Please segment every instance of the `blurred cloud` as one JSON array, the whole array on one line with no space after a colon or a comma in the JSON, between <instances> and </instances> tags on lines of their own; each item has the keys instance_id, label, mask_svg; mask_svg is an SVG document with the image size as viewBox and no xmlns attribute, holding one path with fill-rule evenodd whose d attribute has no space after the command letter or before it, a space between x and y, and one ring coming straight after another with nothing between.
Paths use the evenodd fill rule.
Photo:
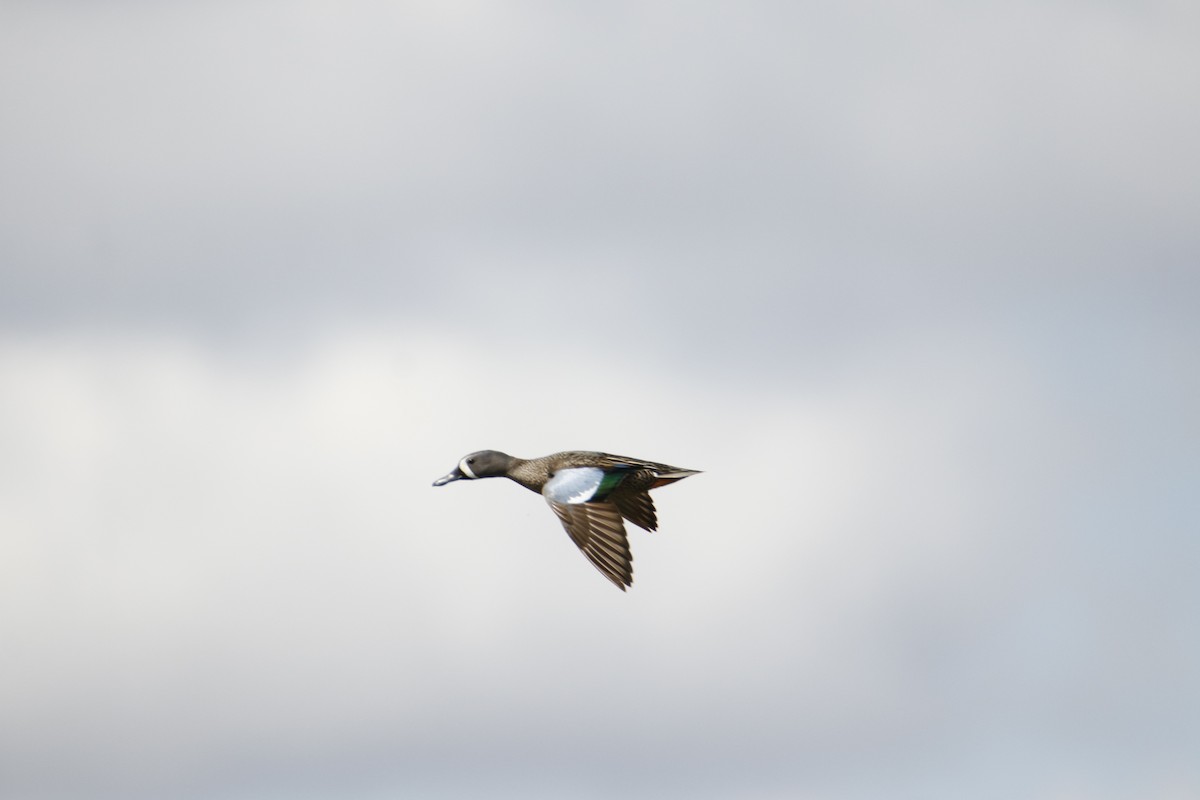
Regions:
<instances>
[{"instance_id":1,"label":"blurred cloud","mask_svg":"<svg viewBox=\"0 0 1200 800\"><path fill-rule=\"evenodd\" d=\"M621 4L578 10L531 3L6 4L0 15L0 626L0 798L497 796L886 797L1179 798L1200 793L1200 639L1194 626L1200 378L1195 366L1200 164L1188 155L1200 132L1198 14L1188 3L927 5ZM489 446L528 456L581 446L658 459L706 472L658 494L662 531L631 533L637 584L620 597L578 555L540 499L498 482L430 488L463 453Z\"/></svg>"},{"instance_id":2,"label":"blurred cloud","mask_svg":"<svg viewBox=\"0 0 1200 800\"><path fill-rule=\"evenodd\" d=\"M895 275L956 284L968 293L1041 288L1046 271L1077 280L1113 272L1141 280L1144 254L1154 252L1168 286L1180 280L1195 242L1192 227L1200 175L1182 154L1200 131L1189 97L1200 75L1191 10L1165 4L1139 10L1036 4L973 11L935 4L923 14L876 4L802 11L757 4L717 14L656 5L580 13L521 4L447 12L422 5L227 5L14 6L8 13L4 94L14 123L4 129L6 192L3 238L13 291L4 293L10 316L199 319L210 327L333 304L348 313L439 308L494 257L517 287L541 278L537 260L601 270L620 286L653 272L673 283L699 271L746 274L796 283L798 303L829 290L882 303L898 289Z\"/></svg>"}]
</instances>

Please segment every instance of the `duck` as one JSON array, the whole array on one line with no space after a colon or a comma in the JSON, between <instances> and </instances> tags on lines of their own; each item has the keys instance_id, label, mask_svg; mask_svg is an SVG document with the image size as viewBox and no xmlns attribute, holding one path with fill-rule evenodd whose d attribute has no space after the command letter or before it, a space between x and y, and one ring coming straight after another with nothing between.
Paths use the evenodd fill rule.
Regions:
<instances>
[{"instance_id":1,"label":"duck","mask_svg":"<svg viewBox=\"0 0 1200 800\"><path fill-rule=\"evenodd\" d=\"M596 569L623 592L633 585L632 558L623 519L647 531L655 531L658 524L656 510L648 491L676 482L701 472L640 459L593 451L564 451L533 459L518 458L496 450L482 450L465 455L452 471L433 482L435 488L457 481L503 477L543 496L573 541Z\"/></svg>"}]
</instances>

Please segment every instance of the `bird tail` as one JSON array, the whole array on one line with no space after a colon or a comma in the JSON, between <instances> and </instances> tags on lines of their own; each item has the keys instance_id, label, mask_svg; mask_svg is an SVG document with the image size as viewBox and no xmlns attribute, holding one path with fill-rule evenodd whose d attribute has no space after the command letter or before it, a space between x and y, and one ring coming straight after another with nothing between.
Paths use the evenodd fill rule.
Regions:
<instances>
[{"instance_id":1,"label":"bird tail","mask_svg":"<svg viewBox=\"0 0 1200 800\"><path fill-rule=\"evenodd\" d=\"M661 472L655 475L655 479L650 488L656 488L673 483L693 475L702 473L698 470L680 469L673 468L669 472Z\"/></svg>"}]
</instances>

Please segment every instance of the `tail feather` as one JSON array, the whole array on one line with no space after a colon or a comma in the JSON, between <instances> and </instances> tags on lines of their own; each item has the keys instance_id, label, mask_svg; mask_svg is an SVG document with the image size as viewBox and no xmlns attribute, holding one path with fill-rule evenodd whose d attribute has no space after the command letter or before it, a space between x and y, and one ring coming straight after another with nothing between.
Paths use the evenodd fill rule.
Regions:
<instances>
[{"instance_id":1,"label":"tail feather","mask_svg":"<svg viewBox=\"0 0 1200 800\"><path fill-rule=\"evenodd\" d=\"M701 474L699 470L676 469L672 471L660 473L656 475L650 488L656 488L670 484L696 474Z\"/></svg>"}]
</instances>

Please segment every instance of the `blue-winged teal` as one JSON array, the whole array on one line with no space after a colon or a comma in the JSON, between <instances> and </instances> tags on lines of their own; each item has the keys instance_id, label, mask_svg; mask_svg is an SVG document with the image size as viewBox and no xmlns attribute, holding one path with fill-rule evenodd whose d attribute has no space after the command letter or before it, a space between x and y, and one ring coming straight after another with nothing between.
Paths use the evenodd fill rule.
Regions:
<instances>
[{"instance_id":1,"label":"blue-winged teal","mask_svg":"<svg viewBox=\"0 0 1200 800\"><path fill-rule=\"evenodd\" d=\"M632 584L632 560L621 517L650 532L657 529L657 517L649 490L675 482L699 472L644 460L588 451L567 451L529 460L516 458L498 451L484 450L463 457L454 470L432 483L437 486L464 479L505 477L544 496L572 539L596 568L623 591Z\"/></svg>"}]
</instances>

